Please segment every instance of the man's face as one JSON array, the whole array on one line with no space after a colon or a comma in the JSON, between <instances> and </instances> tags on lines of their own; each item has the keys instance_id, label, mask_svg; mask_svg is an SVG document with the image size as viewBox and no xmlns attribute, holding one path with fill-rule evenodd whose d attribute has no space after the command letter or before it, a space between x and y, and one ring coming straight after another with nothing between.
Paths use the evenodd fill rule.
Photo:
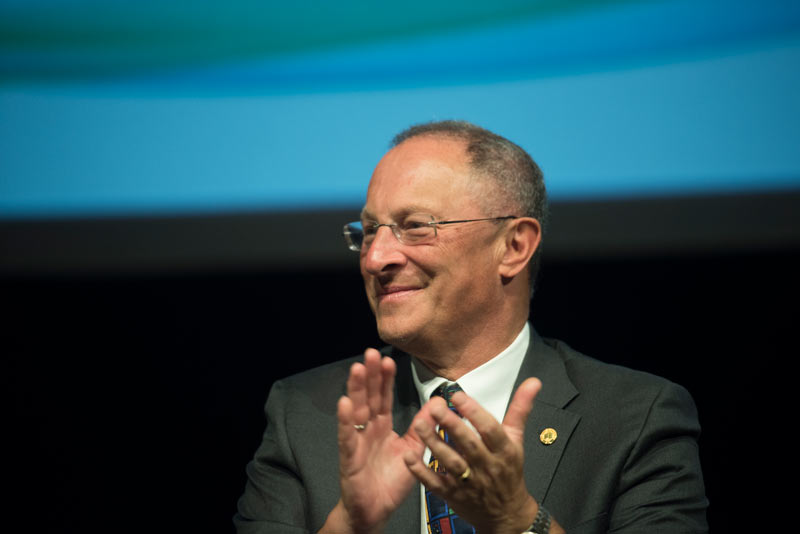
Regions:
<instances>
[{"instance_id":1,"label":"man's face","mask_svg":"<svg viewBox=\"0 0 800 534\"><path fill-rule=\"evenodd\" d=\"M379 334L384 341L409 351L424 349L433 341L440 343L479 334L485 319L499 304L496 290L500 282L497 266L499 255L497 226L493 223L480 222L439 226L438 237L431 242L419 245L401 244L388 227L380 227L371 245L361 251L360 266L369 302L376 317ZM498 215L483 213L476 199L475 187L470 188L470 171L463 143L445 138L422 136L407 140L387 153L376 168L370 183L362 219L384 223L402 223L407 216L414 214L428 214L438 221L478 218Z\"/></svg>"}]
</instances>

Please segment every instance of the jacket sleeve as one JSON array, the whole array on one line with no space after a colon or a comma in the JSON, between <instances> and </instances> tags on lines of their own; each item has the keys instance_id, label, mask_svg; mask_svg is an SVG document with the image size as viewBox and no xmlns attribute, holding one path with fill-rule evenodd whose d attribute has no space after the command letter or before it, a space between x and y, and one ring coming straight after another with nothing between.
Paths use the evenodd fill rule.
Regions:
<instances>
[{"instance_id":1,"label":"jacket sleeve","mask_svg":"<svg viewBox=\"0 0 800 534\"><path fill-rule=\"evenodd\" d=\"M697 440L700 430L696 409L692 398L684 388L669 382L665 382L646 412L638 437L624 465L619 482L616 499L610 514L609 532L640 533L702 533L707 532L706 511L708 504L706 497L699 457Z\"/></svg>"},{"instance_id":2,"label":"jacket sleeve","mask_svg":"<svg viewBox=\"0 0 800 534\"><path fill-rule=\"evenodd\" d=\"M293 454L287 434L286 411L287 398L285 385L279 381L274 384L269 394L265 409L267 424L261 444L257 450L253 459L247 466L247 481L244 493L238 502L237 511L233 520L238 534L283 533L308 533L306 502L306 490Z\"/></svg>"}]
</instances>

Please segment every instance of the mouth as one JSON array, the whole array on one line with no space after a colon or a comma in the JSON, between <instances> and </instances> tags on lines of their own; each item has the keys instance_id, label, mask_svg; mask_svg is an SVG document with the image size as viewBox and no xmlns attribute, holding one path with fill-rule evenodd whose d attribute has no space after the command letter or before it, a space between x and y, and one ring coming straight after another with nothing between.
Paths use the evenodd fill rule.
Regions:
<instances>
[{"instance_id":1,"label":"mouth","mask_svg":"<svg viewBox=\"0 0 800 534\"><path fill-rule=\"evenodd\" d=\"M394 285L390 286L380 286L375 294L379 303L399 301L421 290L421 288L417 286L403 285Z\"/></svg>"}]
</instances>

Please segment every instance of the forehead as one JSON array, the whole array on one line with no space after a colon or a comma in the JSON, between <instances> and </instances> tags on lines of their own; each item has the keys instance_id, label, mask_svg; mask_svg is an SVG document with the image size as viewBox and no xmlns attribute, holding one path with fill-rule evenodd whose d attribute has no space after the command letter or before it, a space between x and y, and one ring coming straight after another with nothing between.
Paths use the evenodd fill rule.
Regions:
<instances>
[{"instance_id":1,"label":"forehead","mask_svg":"<svg viewBox=\"0 0 800 534\"><path fill-rule=\"evenodd\" d=\"M473 179L465 146L462 141L434 136L420 136L406 141L389 151L378 164L370 182L363 214L376 218L395 217L414 212L424 212L438 217L462 214L476 206L472 184Z\"/></svg>"}]
</instances>

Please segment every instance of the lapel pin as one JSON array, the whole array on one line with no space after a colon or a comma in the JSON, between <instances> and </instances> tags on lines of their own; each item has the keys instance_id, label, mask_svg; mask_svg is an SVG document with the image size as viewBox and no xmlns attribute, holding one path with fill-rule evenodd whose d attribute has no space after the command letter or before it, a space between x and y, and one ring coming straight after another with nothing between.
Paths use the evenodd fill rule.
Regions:
<instances>
[{"instance_id":1,"label":"lapel pin","mask_svg":"<svg viewBox=\"0 0 800 534\"><path fill-rule=\"evenodd\" d=\"M557 437L557 433L555 429L551 428L546 428L541 432L539 437L542 444L546 445L550 445L556 441Z\"/></svg>"}]
</instances>

